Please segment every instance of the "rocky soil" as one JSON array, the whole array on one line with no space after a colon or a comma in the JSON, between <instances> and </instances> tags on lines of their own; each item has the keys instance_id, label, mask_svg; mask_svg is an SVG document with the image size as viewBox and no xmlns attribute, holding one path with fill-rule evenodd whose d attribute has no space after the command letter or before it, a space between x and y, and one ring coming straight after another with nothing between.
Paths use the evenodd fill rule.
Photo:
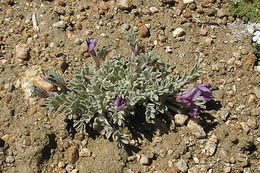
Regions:
<instances>
[{"instance_id":1,"label":"rocky soil","mask_svg":"<svg viewBox=\"0 0 260 173\"><path fill-rule=\"evenodd\" d=\"M260 131L259 127L260 103L260 77L258 68L254 67L256 59L243 23L239 20L229 15L229 6L227 0L135 0L105 0L0 0L0 122L0 172L5 173L67 173L117 173L121 172L128 173L146 172L157 173L175 173L179 172L198 173L255 173L260 172ZM147 51L153 51L163 59L167 59L176 65L176 72L180 73L198 63L203 67L203 74L196 83L208 83L212 86L215 99L219 104L201 116L204 118L197 122L190 120L187 115L179 114L175 116L170 132L161 135L156 133L151 140L145 139L134 140L130 142L136 147L131 152L117 147L116 143L101 138L91 139L88 135L78 134L71 136L66 129L65 117L62 113L48 116L44 103L44 99L37 98L33 93L32 78L39 74L41 70L54 69L62 71L71 80L74 70L81 67L83 63L92 63L86 52L85 38L99 38L99 47L105 46L112 50L108 57L119 55L127 56L131 53L124 32L131 27L135 30L141 43Z\"/></svg>"}]
</instances>

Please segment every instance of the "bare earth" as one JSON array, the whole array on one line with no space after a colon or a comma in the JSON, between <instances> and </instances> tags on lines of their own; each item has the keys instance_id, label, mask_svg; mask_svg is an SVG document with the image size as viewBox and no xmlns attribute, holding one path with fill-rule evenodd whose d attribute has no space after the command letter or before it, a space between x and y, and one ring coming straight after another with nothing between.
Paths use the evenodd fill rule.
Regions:
<instances>
[{"instance_id":1,"label":"bare earth","mask_svg":"<svg viewBox=\"0 0 260 173\"><path fill-rule=\"evenodd\" d=\"M246 35L245 27L240 20L229 16L228 0L196 0L195 3L183 4L181 0L175 2L171 0L133 0L133 6L123 11L116 1L87 0L0 0L0 139L0 173L77 173L138 173L175 173L179 172L198 173L243 173L255 173L260 172L260 124L260 74L253 69L256 57L252 54L253 50L250 44L250 38ZM204 115L205 119L192 126L188 119L184 124L172 126L172 131L162 135L155 134L152 140L142 139L134 141L139 148L130 152L118 148L116 144L100 137L94 139L80 133L73 137L66 130L65 116L61 113L47 116L47 110L44 106L44 100L31 95L31 79L42 70L53 69L64 71L67 79L71 79L75 69L80 68L84 63L93 63L86 53L85 38L99 38L99 47L105 46L112 50L108 56L113 57L119 55L125 56L130 55L130 49L123 31L131 26L136 31L139 40L147 52L151 50L163 59L169 59L176 67L176 72L181 73L186 69L190 69L198 62L203 68L203 73L196 83L207 83L211 84L216 101L219 101L219 108L210 110ZM174 37L173 32L180 27L185 31L182 35ZM33 27L32 18L34 13L37 25Z\"/></svg>"}]
</instances>

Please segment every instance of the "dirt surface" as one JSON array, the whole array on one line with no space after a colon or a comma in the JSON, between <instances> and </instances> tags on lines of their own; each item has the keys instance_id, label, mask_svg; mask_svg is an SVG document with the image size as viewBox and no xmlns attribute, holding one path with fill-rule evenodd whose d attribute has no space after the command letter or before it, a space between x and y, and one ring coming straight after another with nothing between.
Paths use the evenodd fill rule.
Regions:
<instances>
[{"instance_id":1,"label":"dirt surface","mask_svg":"<svg viewBox=\"0 0 260 173\"><path fill-rule=\"evenodd\" d=\"M249 38L246 33L244 24L239 20L229 16L227 0L199 0L185 4L180 0L176 2L169 0L134 0L132 5L122 8L121 1L83 0L0 0L0 149L0 172L7 173L41 173L45 172L76 173L97 173L102 172L115 173L119 172L132 173L142 172L165 173L187 172L192 173L225 173L234 172L255 173L260 172L260 131L259 127L260 103L260 74L253 69L256 59L252 51ZM180 117L183 122L176 118L171 131L161 136L156 133L151 141L144 139L133 141L139 147L131 152L118 148L116 143L98 137L94 139L82 134L77 134L74 138L67 132L65 118L63 114L48 115L44 103L44 99L39 99L32 94L31 79L42 70L53 69L63 71L67 78L71 79L75 69L80 68L83 64L92 62L86 53L85 38L99 38L99 47L105 46L112 50L108 56L112 57L117 55L130 56L130 50L124 32L131 26L135 30L141 43L147 52L151 50L163 59L169 59L176 67L176 72L182 72L187 69L191 69L198 62L203 68L202 76L194 83L208 83L212 86L215 99L220 104L201 116L205 118L195 123L184 115ZM183 32L175 37L176 28L182 28Z\"/></svg>"}]
</instances>

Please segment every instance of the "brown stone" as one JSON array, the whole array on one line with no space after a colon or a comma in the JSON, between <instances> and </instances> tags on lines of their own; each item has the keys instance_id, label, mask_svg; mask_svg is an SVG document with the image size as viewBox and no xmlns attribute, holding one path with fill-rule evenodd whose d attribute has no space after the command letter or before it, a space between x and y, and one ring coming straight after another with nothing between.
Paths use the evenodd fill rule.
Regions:
<instances>
[{"instance_id":1,"label":"brown stone","mask_svg":"<svg viewBox=\"0 0 260 173\"><path fill-rule=\"evenodd\" d=\"M192 17L191 13L187 12L183 14L183 16L184 18L188 18Z\"/></svg>"},{"instance_id":2,"label":"brown stone","mask_svg":"<svg viewBox=\"0 0 260 173\"><path fill-rule=\"evenodd\" d=\"M204 10L200 7L198 8L197 8L196 12L199 14L204 14Z\"/></svg>"},{"instance_id":3,"label":"brown stone","mask_svg":"<svg viewBox=\"0 0 260 173\"><path fill-rule=\"evenodd\" d=\"M181 2L175 7L178 9L182 11L185 10L186 6L187 5Z\"/></svg>"},{"instance_id":4,"label":"brown stone","mask_svg":"<svg viewBox=\"0 0 260 173\"><path fill-rule=\"evenodd\" d=\"M27 44L19 44L15 46L15 49L16 57L22 60L29 60L30 56L29 58L29 49Z\"/></svg>"},{"instance_id":5,"label":"brown stone","mask_svg":"<svg viewBox=\"0 0 260 173\"><path fill-rule=\"evenodd\" d=\"M189 8L192 10L196 10L197 9L197 5L194 3L193 3L189 5Z\"/></svg>"},{"instance_id":6,"label":"brown stone","mask_svg":"<svg viewBox=\"0 0 260 173\"><path fill-rule=\"evenodd\" d=\"M33 81L33 82L35 86L40 88L46 91L53 92L53 91L57 91L57 88L53 85L45 81L42 77L38 76L36 76Z\"/></svg>"},{"instance_id":7,"label":"brown stone","mask_svg":"<svg viewBox=\"0 0 260 173\"><path fill-rule=\"evenodd\" d=\"M246 55L243 63L243 67L245 70L249 70L252 71L254 67L254 65L257 59L255 55L256 54L250 53L247 55Z\"/></svg>"},{"instance_id":8,"label":"brown stone","mask_svg":"<svg viewBox=\"0 0 260 173\"><path fill-rule=\"evenodd\" d=\"M144 25L143 24L140 28L139 26L139 35L142 37L148 37L149 36L149 32L148 28Z\"/></svg>"},{"instance_id":9,"label":"brown stone","mask_svg":"<svg viewBox=\"0 0 260 173\"><path fill-rule=\"evenodd\" d=\"M207 15L210 16L214 16L216 12L216 10L212 8L207 10L206 11Z\"/></svg>"},{"instance_id":10,"label":"brown stone","mask_svg":"<svg viewBox=\"0 0 260 173\"><path fill-rule=\"evenodd\" d=\"M58 3L58 5L63 7L67 5L66 4L65 0L59 0Z\"/></svg>"},{"instance_id":11,"label":"brown stone","mask_svg":"<svg viewBox=\"0 0 260 173\"><path fill-rule=\"evenodd\" d=\"M103 11L107 11L109 8L108 4L106 2L102 1L99 5L99 9Z\"/></svg>"},{"instance_id":12,"label":"brown stone","mask_svg":"<svg viewBox=\"0 0 260 173\"><path fill-rule=\"evenodd\" d=\"M201 4L201 5L203 8L207 8L211 6L210 2L208 1L210 0L203 0Z\"/></svg>"},{"instance_id":13,"label":"brown stone","mask_svg":"<svg viewBox=\"0 0 260 173\"><path fill-rule=\"evenodd\" d=\"M70 146L72 147L68 148L66 155L67 153L66 157L67 155L67 161L72 164L75 164L77 161L79 157L79 153L78 148L77 146Z\"/></svg>"}]
</instances>

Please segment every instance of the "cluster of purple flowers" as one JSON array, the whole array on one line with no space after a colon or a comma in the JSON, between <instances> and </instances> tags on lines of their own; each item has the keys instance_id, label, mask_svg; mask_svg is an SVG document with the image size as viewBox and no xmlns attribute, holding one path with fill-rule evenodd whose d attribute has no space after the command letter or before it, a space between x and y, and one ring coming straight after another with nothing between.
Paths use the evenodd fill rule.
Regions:
<instances>
[{"instance_id":1,"label":"cluster of purple flowers","mask_svg":"<svg viewBox=\"0 0 260 173\"><path fill-rule=\"evenodd\" d=\"M208 85L197 85L199 86L195 86L191 91L187 92L186 92L178 98L180 102L185 108L189 109L191 114L194 118L198 118L200 113L204 109L205 105L197 104L200 102L205 103L212 100L213 99L212 92L209 87Z\"/></svg>"}]
</instances>

